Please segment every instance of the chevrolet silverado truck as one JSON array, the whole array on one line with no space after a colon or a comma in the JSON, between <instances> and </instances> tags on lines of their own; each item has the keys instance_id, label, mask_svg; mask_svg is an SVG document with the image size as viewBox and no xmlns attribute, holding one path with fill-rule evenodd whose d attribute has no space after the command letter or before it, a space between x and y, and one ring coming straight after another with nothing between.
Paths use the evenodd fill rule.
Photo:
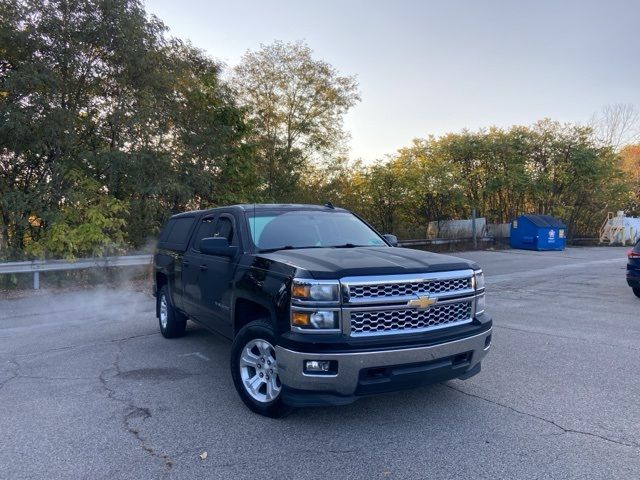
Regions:
<instances>
[{"instance_id":1,"label":"chevrolet silverado truck","mask_svg":"<svg viewBox=\"0 0 640 480\"><path fill-rule=\"evenodd\" d=\"M382 235L353 212L327 205L256 205L250 204L181 213L170 217L161 233L154 256L154 291L161 334L168 339L184 335L187 318L232 341L230 373L240 398L253 411L269 417L281 417L295 407L348 404L359 397L453 379L467 379L481 371L481 362L491 346L492 320L485 310L485 285L482 271L476 263L454 257L398 247L394 235Z\"/></svg>"}]
</instances>

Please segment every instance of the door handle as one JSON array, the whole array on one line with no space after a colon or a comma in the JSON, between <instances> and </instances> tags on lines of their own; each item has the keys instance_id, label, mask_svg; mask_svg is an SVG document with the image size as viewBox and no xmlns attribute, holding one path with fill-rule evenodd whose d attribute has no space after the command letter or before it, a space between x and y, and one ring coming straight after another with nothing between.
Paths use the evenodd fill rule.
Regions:
<instances>
[{"instance_id":1,"label":"door handle","mask_svg":"<svg viewBox=\"0 0 640 480\"><path fill-rule=\"evenodd\" d=\"M189 267L190 263L191 262L185 261L184 260L182 264L183 268Z\"/></svg>"},{"instance_id":2,"label":"door handle","mask_svg":"<svg viewBox=\"0 0 640 480\"><path fill-rule=\"evenodd\" d=\"M208 267L207 266L203 264L204 265L200 265L200 270L203 271L207 271L208 269Z\"/></svg>"}]
</instances>

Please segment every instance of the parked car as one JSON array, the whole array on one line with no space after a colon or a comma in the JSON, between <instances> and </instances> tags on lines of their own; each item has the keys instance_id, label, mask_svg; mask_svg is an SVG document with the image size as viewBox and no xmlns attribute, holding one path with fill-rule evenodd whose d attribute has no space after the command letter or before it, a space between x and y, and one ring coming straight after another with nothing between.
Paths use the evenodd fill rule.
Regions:
<instances>
[{"instance_id":1,"label":"parked car","mask_svg":"<svg viewBox=\"0 0 640 480\"><path fill-rule=\"evenodd\" d=\"M629 286L632 287L633 293L638 297L640 297L640 240L638 240L633 249L629 250L627 256L628 256L627 273L627 281Z\"/></svg>"},{"instance_id":2,"label":"parked car","mask_svg":"<svg viewBox=\"0 0 640 480\"><path fill-rule=\"evenodd\" d=\"M491 344L492 320L485 310L485 286L483 272L476 263L458 258L398 247L393 235L381 235L354 213L328 205L324 206L302 205L242 205L183 213L171 217L162 231L155 256L154 292L157 297L157 315L162 335L170 339L184 334L187 318L232 340L230 367L235 388L246 405L255 412L278 418L293 407L348 404L361 396L476 375Z\"/></svg>"}]
</instances>

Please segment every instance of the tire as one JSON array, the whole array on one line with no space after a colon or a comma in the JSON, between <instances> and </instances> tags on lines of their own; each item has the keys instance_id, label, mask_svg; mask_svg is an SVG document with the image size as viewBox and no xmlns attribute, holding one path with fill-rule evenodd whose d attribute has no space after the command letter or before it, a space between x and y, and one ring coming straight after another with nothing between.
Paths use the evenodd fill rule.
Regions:
<instances>
[{"instance_id":1,"label":"tire","mask_svg":"<svg viewBox=\"0 0 640 480\"><path fill-rule=\"evenodd\" d=\"M171 302L171 300L167 284L161 288L157 298L158 306L158 318L161 334L166 338L175 338L184 335L186 327L186 317L175 309Z\"/></svg>"},{"instance_id":2,"label":"tire","mask_svg":"<svg viewBox=\"0 0 640 480\"><path fill-rule=\"evenodd\" d=\"M254 412L267 417L280 418L290 413L293 410L282 401L282 385L277 374L277 360L275 356L275 336L271 324L267 320L261 319L250 323L240 330L233 341L230 363L231 373L236 390L247 407Z\"/></svg>"},{"instance_id":3,"label":"tire","mask_svg":"<svg viewBox=\"0 0 640 480\"><path fill-rule=\"evenodd\" d=\"M633 287L632 290L635 295L640 298L640 287Z\"/></svg>"}]
</instances>

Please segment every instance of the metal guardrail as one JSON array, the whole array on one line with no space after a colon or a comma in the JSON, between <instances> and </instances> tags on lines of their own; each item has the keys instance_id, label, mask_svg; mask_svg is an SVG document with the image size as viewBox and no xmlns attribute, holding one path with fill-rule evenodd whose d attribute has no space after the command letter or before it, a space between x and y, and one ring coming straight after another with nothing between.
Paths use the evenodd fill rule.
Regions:
<instances>
[{"instance_id":1,"label":"metal guardrail","mask_svg":"<svg viewBox=\"0 0 640 480\"><path fill-rule=\"evenodd\" d=\"M102 268L138 266L150 264L152 260L152 255L147 254L145 255L113 256L109 257L89 258L78 259L74 261L62 260L40 260L0 263L0 275L5 274L12 274L33 273L33 289L39 289L40 285L40 272L74 270L93 268ZM472 238L464 239L421 239L400 241L399 246L406 247L426 245L435 245L466 242L472 241ZM492 238L485 237L477 239L481 242L492 241Z\"/></svg>"},{"instance_id":2,"label":"metal guardrail","mask_svg":"<svg viewBox=\"0 0 640 480\"><path fill-rule=\"evenodd\" d=\"M466 243L473 242L473 237L463 238L450 239L444 238L426 239L404 240L398 242L398 245L402 247L420 246L433 245L441 245L461 243ZM491 242L496 239L493 237L477 237L477 242Z\"/></svg>"},{"instance_id":3,"label":"metal guardrail","mask_svg":"<svg viewBox=\"0 0 640 480\"><path fill-rule=\"evenodd\" d=\"M138 266L150 264L152 260L152 255L145 255L115 256L109 257L77 259L76 261L58 260L42 260L0 263L0 274L25 273L33 273L33 285L34 289L39 289L40 283L40 272L51 271L77 270L91 268L106 268L117 267Z\"/></svg>"},{"instance_id":4,"label":"metal guardrail","mask_svg":"<svg viewBox=\"0 0 640 480\"><path fill-rule=\"evenodd\" d=\"M40 260L0 263L0 275L5 274L10 274L33 273L33 289L39 289L40 283L40 272L74 270L93 268L103 268L137 266L150 264L152 260L152 255L148 254L144 255L115 256L107 257L78 259L74 261L60 260ZM472 241L472 238L456 239L421 239L400 241L399 246L406 247L428 245L436 245L468 242ZM491 237L478 238L478 242L483 242L494 241Z\"/></svg>"}]
</instances>

